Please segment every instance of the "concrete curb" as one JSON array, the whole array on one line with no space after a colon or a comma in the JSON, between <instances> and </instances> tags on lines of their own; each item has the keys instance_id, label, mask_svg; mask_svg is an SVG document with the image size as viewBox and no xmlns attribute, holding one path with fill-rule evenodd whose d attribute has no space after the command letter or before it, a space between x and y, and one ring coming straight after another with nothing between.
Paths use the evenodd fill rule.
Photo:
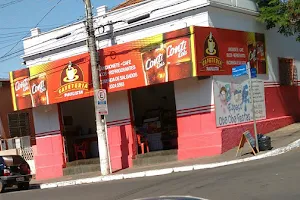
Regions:
<instances>
[{"instance_id":1,"label":"concrete curb","mask_svg":"<svg viewBox=\"0 0 300 200\"><path fill-rule=\"evenodd\" d=\"M174 173L205 169L215 168L225 166L246 162L279 155L300 147L300 139L299 139L285 147L283 147L269 151L269 152L252 157L247 158L228 161L216 163L205 164L201 164L195 165L170 168L154 170L127 174L119 174L106 176L102 176L90 178L87 178L75 180L52 183L41 184L39 188L44 189L60 187L77 185L86 184L104 182L108 181L138 178L155 176L159 176Z\"/></svg>"}]
</instances>

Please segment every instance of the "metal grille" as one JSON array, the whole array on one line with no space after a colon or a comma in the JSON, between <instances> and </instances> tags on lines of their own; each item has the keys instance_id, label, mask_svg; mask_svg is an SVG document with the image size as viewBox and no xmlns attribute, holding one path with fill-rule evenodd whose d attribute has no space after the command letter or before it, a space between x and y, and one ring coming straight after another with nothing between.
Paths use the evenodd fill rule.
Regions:
<instances>
[{"instance_id":1,"label":"metal grille","mask_svg":"<svg viewBox=\"0 0 300 200\"><path fill-rule=\"evenodd\" d=\"M26 136L30 136L30 124L29 115L27 112L24 112L20 113L12 113L8 114L9 131L10 133L11 138L18 137Z\"/></svg>"},{"instance_id":2,"label":"metal grille","mask_svg":"<svg viewBox=\"0 0 300 200\"><path fill-rule=\"evenodd\" d=\"M296 83L294 79L297 78L297 74L295 74L295 70L294 61L293 59L283 58L279 58L279 71L280 85L285 86L292 86Z\"/></svg>"},{"instance_id":3,"label":"metal grille","mask_svg":"<svg viewBox=\"0 0 300 200\"><path fill-rule=\"evenodd\" d=\"M25 148L21 148L17 149L18 153L18 155L22 156L26 161L30 160L34 160L33 149L31 147L27 147Z\"/></svg>"}]
</instances>

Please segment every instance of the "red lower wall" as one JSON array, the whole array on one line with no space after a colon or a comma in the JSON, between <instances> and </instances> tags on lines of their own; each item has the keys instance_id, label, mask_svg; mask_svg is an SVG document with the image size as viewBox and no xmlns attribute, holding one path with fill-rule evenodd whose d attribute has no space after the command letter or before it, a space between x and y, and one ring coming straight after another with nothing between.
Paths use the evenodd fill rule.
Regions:
<instances>
[{"instance_id":1,"label":"red lower wall","mask_svg":"<svg viewBox=\"0 0 300 200\"><path fill-rule=\"evenodd\" d=\"M246 123L246 124L227 127L222 130L222 153L223 153L239 145L240 140L242 135L245 131L249 130L252 134L254 137L254 130L253 123ZM285 116L281 117L270 119L259 121L257 123L257 127L258 133L265 134L281 128L289 125L295 122L292 116Z\"/></svg>"},{"instance_id":2,"label":"red lower wall","mask_svg":"<svg viewBox=\"0 0 300 200\"><path fill-rule=\"evenodd\" d=\"M241 125L235 125L222 128L216 128L214 105L203 106L185 109L177 111L178 139L178 159L183 160L191 158L195 158L218 155L227 151L238 145L242 133L246 130L253 132L253 123L248 123ZM258 133L267 133L295 122L299 120L300 113L299 104L299 87L279 87L269 87L265 88L266 104L267 120L258 121ZM62 137L60 132L55 135L40 137L36 138L36 152L35 156L36 168L36 178L39 180L61 177L63 173L64 158ZM136 144L130 119L125 119L112 122L108 122L108 137L112 167L113 171L124 169L132 166L132 162L135 152L134 148Z\"/></svg>"},{"instance_id":3,"label":"red lower wall","mask_svg":"<svg viewBox=\"0 0 300 200\"><path fill-rule=\"evenodd\" d=\"M280 86L280 88L278 84L274 84L265 88L266 104L267 119L270 119L285 116L292 116L296 121L300 119L300 107L298 106L300 103L300 87L296 86Z\"/></svg>"},{"instance_id":4,"label":"red lower wall","mask_svg":"<svg viewBox=\"0 0 300 200\"><path fill-rule=\"evenodd\" d=\"M215 117L212 113L213 105L208 105L194 108L186 109L177 111L178 143L178 159L181 160L193 158L196 158L221 154L221 143L222 139L220 130L216 129L215 121Z\"/></svg>"},{"instance_id":5,"label":"red lower wall","mask_svg":"<svg viewBox=\"0 0 300 200\"><path fill-rule=\"evenodd\" d=\"M178 140L178 159L181 160L217 155L225 152L237 146L239 143L242 133L248 129L253 134L253 123L248 123L237 125L233 125L220 128L216 128L215 113L214 109L211 105L192 108L177 111L178 133L179 133ZM299 96L300 87L292 86L279 87L278 83L265 87L266 107L267 120L258 121L257 125L258 133L265 134L293 123L300 120L300 107Z\"/></svg>"},{"instance_id":6,"label":"red lower wall","mask_svg":"<svg viewBox=\"0 0 300 200\"><path fill-rule=\"evenodd\" d=\"M36 180L43 180L62 177L63 175L63 168L65 164L64 152L63 143L63 139L59 131L55 131L50 133L42 133L48 136L37 137L36 142L36 147L34 150L34 155L36 170ZM132 167L133 151L134 142L133 138L132 127L130 123L130 119L126 119L108 123L108 138L112 168L113 171L116 171L130 167Z\"/></svg>"},{"instance_id":7,"label":"red lower wall","mask_svg":"<svg viewBox=\"0 0 300 200\"><path fill-rule=\"evenodd\" d=\"M133 151L133 143L134 143L132 131L132 127L130 123L130 119L123 119L125 120L120 120L113 122L108 123L108 136L110 155L111 163L112 167L112 171L116 171L130 167L132 167Z\"/></svg>"},{"instance_id":8,"label":"red lower wall","mask_svg":"<svg viewBox=\"0 0 300 200\"><path fill-rule=\"evenodd\" d=\"M63 176L64 155L63 142L60 132L58 134L46 136L36 138L36 146L34 158L35 162L36 170L36 179L39 180L43 180L47 179L56 178Z\"/></svg>"}]
</instances>

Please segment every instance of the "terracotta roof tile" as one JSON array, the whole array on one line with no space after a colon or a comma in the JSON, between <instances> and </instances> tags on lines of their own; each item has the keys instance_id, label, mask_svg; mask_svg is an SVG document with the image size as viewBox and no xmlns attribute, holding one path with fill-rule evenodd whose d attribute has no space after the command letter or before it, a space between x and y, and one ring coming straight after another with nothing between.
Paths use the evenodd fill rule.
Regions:
<instances>
[{"instance_id":1,"label":"terracotta roof tile","mask_svg":"<svg viewBox=\"0 0 300 200\"><path fill-rule=\"evenodd\" d=\"M126 1L111 9L114 10L121 9L122 8L136 4L142 2L146 0L126 0Z\"/></svg>"}]
</instances>

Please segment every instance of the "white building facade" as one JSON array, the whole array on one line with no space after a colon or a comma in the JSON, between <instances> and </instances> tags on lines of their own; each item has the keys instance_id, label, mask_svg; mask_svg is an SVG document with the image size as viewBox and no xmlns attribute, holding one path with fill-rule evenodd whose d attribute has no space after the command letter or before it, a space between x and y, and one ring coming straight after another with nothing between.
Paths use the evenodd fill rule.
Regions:
<instances>
[{"instance_id":1,"label":"white building facade","mask_svg":"<svg viewBox=\"0 0 300 200\"><path fill-rule=\"evenodd\" d=\"M264 26L256 20L258 14L255 2L251 0L237 0L233 1L223 0L208 1L204 0L146 0L140 3L109 12L106 6L97 8L94 25L98 49L103 49L111 46L133 41L155 35L193 26L211 27L250 32L261 33L265 34L267 66L267 73L258 75L258 79L264 82L264 102L265 117L258 121L258 132L267 133L276 129L290 124L298 120L300 116L298 90L298 80L300 64L300 44L295 42L295 38L282 36L274 30L267 31ZM217 126L217 111L223 109L215 103L214 83L219 80L219 75L202 78L192 77L174 82L174 89L177 113L178 143L178 160L218 155L238 145L239 139L245 130L253 131L253 123L249 122ZM64 27L58 28L48 32L42 33L37 29L32 30L32 35L24 40L24 54L23 58L28 68L82 54L89 52L86 43L87 36L84 22L79 22ZM37 140L36 170L37 178L44 179L62 176L62 170L66 161L63 143L60 108L57 104L33 108L34 123ZM132 124L132 118L131 104L128 91L108 93L109 113L107 118L111 160L115 170L132 166L132 161L137 153L135 135ZM293 85L281 85L283 79L280 75L280 59L286 59L292 62L293 76ZM124 21L149 13L151 17L131 24ZM220 77L230 82L231 74ZM118 21L125 22L114 23Z\"/></svg>"}]
</instances>

